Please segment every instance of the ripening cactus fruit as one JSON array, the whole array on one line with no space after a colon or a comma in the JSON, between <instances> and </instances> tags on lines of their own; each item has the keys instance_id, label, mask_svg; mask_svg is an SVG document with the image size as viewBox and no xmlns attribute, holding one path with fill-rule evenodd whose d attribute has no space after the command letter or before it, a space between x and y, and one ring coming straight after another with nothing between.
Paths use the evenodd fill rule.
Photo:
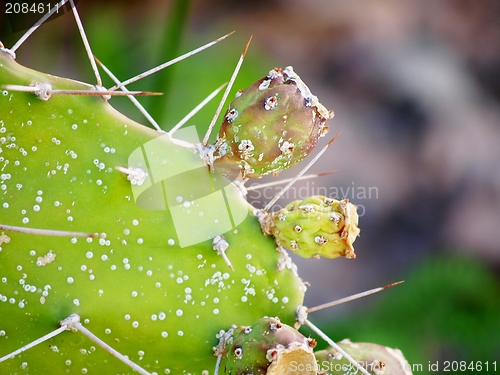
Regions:
<instances>
[{"instance_id":1,"label":"ripening cactus fruit","mask_svg":"<svg viewBox=\"0 0 500 375\"><path fill-rule=\"evenodd\" d=\"M273 69L264 77L239 94L230 104L223 120L215 147L215 167L232 176L241 173L243 178L256 178L271 174L275 174L296 164L306 157L316 145L319 138L324 136L329 129L325 122L333 116L333 112L329 111L322 105L290 66L283 69Z\"/></svg>"},{"instance_id":2,"label":"ripening cactus fruit","mask_svg":"<svg viewBox=\"0 0 500 375\"><path fill-rule=\"evenodd\" d=\"M283 375L297 373L294 367L298 368L299 363L302 368L308 367L309 371L299 372L304 375L316 374L315 358L313 350L316 345L315 340L304 336L295 329L281 322L279 318L263 318L250 326L240 326L235 329L232 343L226 350L227 357L223 363L228 374L233 375L251 374L258 375Z\"/></svg>"},{"instance_id":3,"label":"ripening cactus fruit","mask_svg":"<svg viewBox=\"0 0 500 375\"><path fill-rule=\"evenodd\" d=\"M349 339L345 339L337 344L347 353L355 359L364 368L372 375L411 375L411 367L399 349L395 349L380 345L369 343L352 343ZM350 363L335 349L331 347L315 353L319 369L322 370L324 375L335 375L358 374L359 370Z\"/></svg>"}]
</instances>

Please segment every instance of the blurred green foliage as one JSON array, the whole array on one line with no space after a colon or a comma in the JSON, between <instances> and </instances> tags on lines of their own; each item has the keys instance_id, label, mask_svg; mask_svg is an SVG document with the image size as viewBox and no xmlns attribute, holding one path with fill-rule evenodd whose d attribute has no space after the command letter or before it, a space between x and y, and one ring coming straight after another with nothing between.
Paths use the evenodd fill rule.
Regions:
<instances>
[{"instance_id":1,"label":"blurred green foliage","mask_svg":"<svg viewBox=\"0 0 500 375\"><path fill-rule=\"evenodd\" d=\"M482 361L497 362L497 372L500 361L500 281L493 271L474 259L456 256L439 256L429 258L421 264L415 266L412 272L404 276L405 283L382 293L381 297L376 304L355 314L336 321L324 322L320 326L335 340L349 338L354 342L372 342L401 349L410 364L423 364L423 370L414 373L450 373L443 370L444 361ZM428 372L428 362L433 363L439 361L440 372ZM460 373L477 373L477 371L468 370Z\"/></svg>"}]
</instances>

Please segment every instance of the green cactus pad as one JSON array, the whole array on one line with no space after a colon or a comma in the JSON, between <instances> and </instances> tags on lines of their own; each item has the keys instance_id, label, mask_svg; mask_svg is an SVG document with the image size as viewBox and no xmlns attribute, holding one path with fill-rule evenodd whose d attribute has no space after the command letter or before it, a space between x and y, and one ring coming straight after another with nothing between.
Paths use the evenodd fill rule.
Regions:
<instances>
[{"instance_id":1,"label":"green cactus pad","mask_svg":"<svg viewBox=\"0 0 500 375\"><path fill-rule=\"evenodd\" d=\"M269 75L257 81L244 91L230 104L223 121L216 144L215 167L230 175L234 175L241 172L244 178L248 177L257 178L271 173L275 174L294 165L306 157L316 145L319 138L325 135L328 129L325 122L333 116L318 100L290 66L283 70L275 69L270 71Z\"/></svg>"},{"instance_id":2,"label":"green cactus pad","mask_svg":"<svg viewBox=\"0 0 500 375\"><path fill-rule=\"evenodd\" d=\"M293 366L300 364L306 365L312 371L299 372L304 375L315 374L315 358L313 352L316 342L312 339L308 339L295 329L283 323L277 318L264 318L249 326L236 328L232 345L226 349L227 356L224 363L226 371L231 375L254 374L279 375L297 373Z\"/></svg>"},{"instance_id":3,"label":"green cactus pad","mask_svg":"<svg viewBox=\"0 0 500 375\"><path fill-rule=\"evenodd\" d=\"M346 339L337 344L348 354L352 357L364 368L372 375L412 375L411 367L403 356L400 350L372 343L352 343L350 340ZM318 367L326 375L341 375L358 374L361 372L336 350L330 347L330 348L315 353L318 363Z\"/></svg>"},{"instance_id":4,"label":"green cactus pad","mask_svg":"<svg viewBox=\"0 0 500 375\"><path fill-rule=\"evenodd\" d=\"M354 249L352 245L360 231L358 227L358 217L355 206L346 199L340 201L322 196L313 196L301 201L299 200L292 202L282 209L272 214L267 214L266 220L261 220L264 232L274 236L278 244L305 258L323 256L327 258L335 258L341 256L349 258L355 258Z\"/></svg>"},{"instance_id":5,"label":"green cactus pad","mask_svg":"<svg viewBox=\"0 0 500 375\"><path fill-rule=\"evenodd\" d=\"M87 237L47 236L0 230L0 358L58 328L59 321L74 313L80 314L83 325L108 344L151 373L200 374L212 370L215 364L212 348L217 340L215 334L229 323L250 324L265 315L276 315L289 324L294 323L296 307L302 304L305 287L291 267L277 267L284 262L272 239L263 236L258 222L251 214L235 228L223 233L228 245L226 252L234 268L234 273L214 248L212 238L188 247L180 247L172 212L167 210L149 210L139 207L134 201L132 183L141 184L146 175L131 178L119 170L127 169L130 155L139 147L155 138L166 150L186 153L179 165L187 167L201 162L198 155L188 152L159 133L136 123L118 113L101 97L54 95L44 102L31 93L0 90L0 225L89 233ZM78 332L67 331L0 364L1 374L132 374L132 370ZM28 86L35 82L49 84L56 89L91 90L91 86L33 71L18 64L7 54L0 51L0 85L11 84ZM249 210L248 204L242 197L233 199L233 210ZM199 226L187 221L182 228L197 234ZM203 227L216 226L216 222L208 219ZM207 211L206 218L215 213Z\"/></svg>"}]
</instances>

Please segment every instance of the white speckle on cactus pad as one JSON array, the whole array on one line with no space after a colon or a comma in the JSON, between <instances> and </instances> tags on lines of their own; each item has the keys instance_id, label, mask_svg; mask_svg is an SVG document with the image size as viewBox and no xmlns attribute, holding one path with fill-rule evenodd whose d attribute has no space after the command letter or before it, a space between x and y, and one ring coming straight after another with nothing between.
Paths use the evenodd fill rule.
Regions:
<instances>
[{"instance_id":1,"label":"white speckle on cactus pad","mask_svg":"<svg viewBox=\"0 0 500 375\"><path fill-rule=\"evenodd\" d=\"M246 264L246 266L247 270L251 273L255 273L256 269L255 267L249 264Z\"/></svg>"}]
</instances>

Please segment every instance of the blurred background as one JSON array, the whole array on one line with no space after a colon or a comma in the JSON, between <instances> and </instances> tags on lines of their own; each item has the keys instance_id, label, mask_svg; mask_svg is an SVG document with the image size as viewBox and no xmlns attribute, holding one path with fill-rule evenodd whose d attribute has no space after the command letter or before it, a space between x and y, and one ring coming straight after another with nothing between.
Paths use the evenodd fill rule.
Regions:
<instances>
[{"instance_id":1,"label":"blurred background","mask_svg":"<svg viewBox=\"0 0 500 375\"><path fill-rule=\"evenodd\" d=\"M221 43L154 76L130 85L129 89L163 91L165 96L139 99L167 131L216 87L228 80L250 34L254 38L233 91L243 89L275 67L291 65L326 107L335 111L328 136L320 142L320 147L340 129L343 133L311 171L317 173L340 169L338 173L299 183L276 204L280 207L292 200L324 192L334 198L347 198L359 206L361 235L355 244L357 260L295 259L302 278L310 284L305 303L309 307L399 280L406 283L373 296L309 315L311 319L337 340L368 341L400 348L412 365L424 364L421 373L428 373L427 364L439 361L441 370L444 361L496 361L500 368L500 3L496 0L439 0L433 1L387 0L382 2L322 0L258 0L237 2L228 0L128 1L98 1L82 0L77 3L94 53L121 81L234 30L235 34ZM59 17L43 25L17 52L17 61L31 68L91 83L96 83L71 14L63 11ZM23 17L7 18L4 11L0 16L0 41L10 48L23 33ZM217 106L217 99L191 120L203 135ZM147 123L125 98L112 98L111 104L140 123ZM281 187L251 192L248 201L261 208ZM295 176L301 165L282 173L279 178ZM104 85L110 87L114 84L103 74ZM251 184L274 180L269 177Z\"/></svg>"}]
</instances>

